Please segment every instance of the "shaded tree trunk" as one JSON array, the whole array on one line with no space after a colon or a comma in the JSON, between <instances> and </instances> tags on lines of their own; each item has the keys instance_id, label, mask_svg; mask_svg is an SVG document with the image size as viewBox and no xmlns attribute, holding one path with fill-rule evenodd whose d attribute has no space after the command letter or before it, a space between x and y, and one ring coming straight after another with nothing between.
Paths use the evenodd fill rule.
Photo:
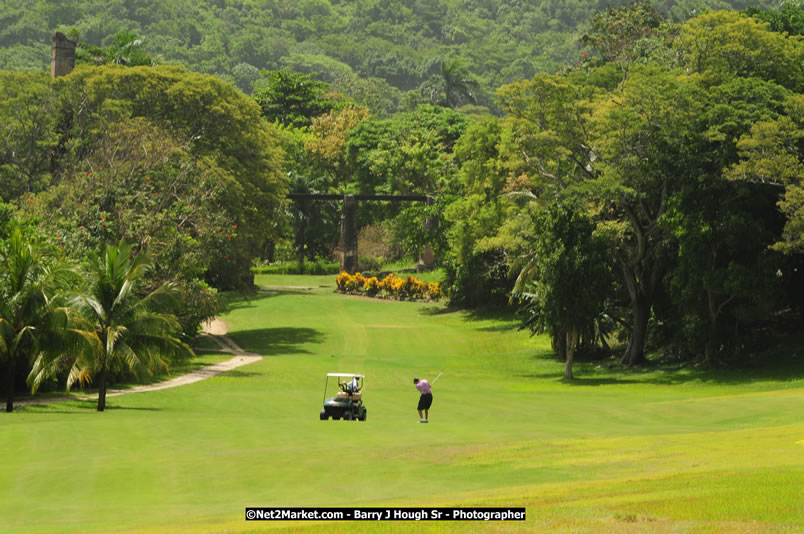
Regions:
<instances>
[{"instance_id":1,"label":"shaded tree trunk","mask_svg":"<svg viewBox=\"0 0 804 534\"><path fill-rule=\"evenodd\" d=\"M638 226L637 217L632 215L632 226L637 237L637 246L630 258L619 258L623 280L628 291L630 299L633 325L627 348L621 360L622 364L629 366L638 365L645 361L644 345L646 341L649 318L653 303L653 297L663 269L648 255L648 237L656 228L655 221L645 228Z\"/></svg>"},{"instance_id":2,"label":"shaded tree trunk","mask_svg":"<svg viewBox=\"0 0 804 534\"><path fill-rule=\"evenodd\" d=\"M564 378L569 379L573 378L572 368L574 363L574 355L578 342L579 336L579 332L577 328L573 328L572 331L566 334L566 363L565 367Z\"/></svg>"},{"instance_id":3,"label":"shaded tree trunk","mask_svg":"<svg viewBox=\"0 0 804 534\"><path fill-rule=\"evenodd\" d=\"M712 289L707 289L707 303L710 322L705 343L704 356L704 365L711 365L715 360L715 347L718 341L719 319L724 308L736 297L733 295L717 303L717 296Z\"/></svg>"},{"instance_id":4,"label":"shaded tree trunk","mask_svg":"<svg viewBox=\"0 0 804 534\"><path fill-rule=\"evenodd\" d=\"M9 358L7 370L7 376L6 385L7 389L6 412L12 412L13 410L14 391L15 375L15 359L13 356Z\"/></svg>"},{"instance_id":5,"label":"shaded tree trunk","mask_svg":"<svg viewBox=\"0 0 804 534\"><path fill-rule=\"evenodd\" d=\"M629 366L637 365L645 361L644 347L646 342L648 321L652 307L655 291L663 271L653 255L652 237L658 230L658 221L665 210L668 191L668 182L665 178L661 185L660 194L655 212L642 202L634 206L624 206L624 211L630 223L634 238L631 244L631 249L627 256L618 256L624 283L630 298L633 324L628 346L621 360L622 364Z\"/></svg>"},{"instance_id":6,"label":"shaded tree trunk","mask_svg":"<svg viewBox=\"0 0 804 534\"><path fill-rule=\"evenodd\" d=\"M305 233L304 222L303 220L297 225L296 234L296 242L298 246L297 255L297 262L299 266L303 266L304 262L305 250Z\"/></svg>"},{"instance_id":7,"label":"shaded tree trunk","mask_svg":"<svg viewBox=\"0 0 804 534\"><path fill-rule=\"evenodd\" d=\"M650 314L651 304L650 300L643 295L636 295L632 300L631 304L632 310L633 325L627 349L622 358L621 363L630 366L641 364L645 361L644 347L646 339L648 322Z\"/></svg>"},{"instance_id":8,"label":"shaded tree trunk","mask_svg":"<svg viewBox=\"0 0 804 534\"><path fill-rule=\"evenodd\" d=\"M98 398L97 411L101 412L105 410L106 402L107 371L104 365L104 367L100 374L99 379L99 387Z\"/></svg>"},{"instance_id":9,"label":"shaded tree trunk","mask_svg":"<svg viewBox=\"0 0 804 534\"><path fill-rule=\"evenodd\" d=\"M567 348L567 333L563 331L558 331L554 333L552 341L552 346L555 351L557 356L559 360L564 361L566 360Z\"/></svg>"},{"instance_id":10,"label":"shaded tree trunk","mask_svg":"<svg viewBox=\"0 0 804 534\"><path fill-rule=\"evenodd\" d=\"M705 342L704 351L704 358L703 365L710 366L714 360L714 335L711 327Z\"/></svg>"}]
</instances>

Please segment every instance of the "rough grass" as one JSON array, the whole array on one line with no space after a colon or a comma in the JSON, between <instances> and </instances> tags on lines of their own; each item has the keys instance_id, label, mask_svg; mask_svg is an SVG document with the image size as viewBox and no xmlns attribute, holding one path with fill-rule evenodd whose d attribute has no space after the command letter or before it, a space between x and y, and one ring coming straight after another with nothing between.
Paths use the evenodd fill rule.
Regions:
<instances>
[{"instance_id":1,"label":"rough grass","mask_svg":"<svg viewBox=\"0 0 804 534\"><path fill-rule=\"evenodd\" d=\"M94 403L80 402L25 408L13 414L0 414L0 531L7 532L279 532L622 532L794 532L804 530L803 457L804 370L793 349L768 354L777 361L771 366L708 373L698 369L668 371L657 367L626 373L593 362L579 364L575 382L560 379L564 367L551 356L547 339L528 337L513 321L449 311L441 305L348 298L335 294L333 277L257 276L269 292L249 298L229 295L231 336L242 348L267 356L261 361L209 380L173 390L110 398L107 413L94 413ZM526 523L248 523L243 520L245 506L527 506ZM326 372L365 373L368 422L318 421ZM441 371L429 425L417 424L412 376L434 378Z\"/></svg>"}]
</instances>

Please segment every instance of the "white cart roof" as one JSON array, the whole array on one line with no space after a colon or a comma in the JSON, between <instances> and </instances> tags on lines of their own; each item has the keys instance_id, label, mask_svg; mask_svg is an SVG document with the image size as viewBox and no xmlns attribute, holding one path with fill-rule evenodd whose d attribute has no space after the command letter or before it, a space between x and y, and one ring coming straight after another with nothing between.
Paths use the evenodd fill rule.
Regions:
<instances>
[{"instance_id":1,"label":"white cart roof","mask_svg":"<svg viewBox=\"0 0 804 534\"><path fill-rule=\"evenodd\" d=\"M328 373L327 376L330 377L357 377L364 378L364 375L355 373Z\"/></svg>"}]
</instances>

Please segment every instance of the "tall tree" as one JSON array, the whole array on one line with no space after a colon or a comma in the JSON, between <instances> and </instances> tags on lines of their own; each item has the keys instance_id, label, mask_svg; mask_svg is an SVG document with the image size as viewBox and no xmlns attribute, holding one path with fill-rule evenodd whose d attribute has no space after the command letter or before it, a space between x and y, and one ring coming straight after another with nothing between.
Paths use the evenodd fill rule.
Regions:
<instances>
[{"instance_id":1,"label":"tall tree","mask_svg":"<svg viewBox=\"0 0 804 534\"><path fill-rule=\"evenodd\" d=\"M270 122L275 121L284 126L297 127L308 127L311 123L312 119L328 112L334 107L335 102L325 95L329 84L314 79L314 74L305 74L284 69L276 71L267 71L263 73L264 80L259 80L254 84L258 87L254 93L254 98L261 108L263 116Z\"/></svg>"},{"instance_id":2,"label":"tall tree","mask_svg":"<svg viewBox=\"0 0 804 534\"><path fill-rule=\"evenodd\" d=\"M602 223L610 236L621 277L630 299L632 319L632 332L622 361L630 366L645 360L644 353L648 323L656 291L665 272L666 263L659 253L663 236L658 223L666 211L668 199L687 181L695 178L697 159L703 154L700 119L706 103L705 94L701 89L670 74L648 69L640 74L633 73L628 83L598 106L592 120L596 140L594 147L596 177L580 187L589 191L602 210Z\"/></svg>"},{"instance_id":3,"label":"tall tree","mask_svg":"<svg viewBox=\"0 0 804 534\"><path fill-rule=\"evenodd\" d=\"M0 251L0 359L6 364L6 412L13 412L13 402L18 366L31 364L43 351L56 358L68 352L68 345L58 330L66 330L66 310L56 305L57 301L53 297L60 281L64 280L65 269L56 262L49 262L38 248L26 241L19 227L14 227Z\"/></svg>"},{"instance_id":4,"label":"tall tree","mask_svg":"<svg viewBox=\"0 0 804 534\"><path fill-rule=\"evenodd\" d=\"M595 223L587 214L568 203L559 201L543 209L532 210L532 221L537 230L530 260L520 273L512 292L512 299L518 300L524 315L524 325L534 332L547 332L554 340L554 347L565 364L564 378L572 379L575 353L583 336L595 331L594 322L602 313L606 299L610 297L613 277L607 258L608 254L606 240L595 233Z\"/></svg>"},{"instance_id":5,"label":"tall tree","mask_svg":"<svg viewBox=\"0 0 804 534\"><path fill-rule=\"evenodd\" d=\"M8 201L13 200L24 194L38 192L48 186L51 178L51 166L54 150L58 142L56 130L57 112L57 99L48 79L43 73L22 73L0 72L0 198Z\"/></svg>"},{"instance_id":6,"label":"tall tree","mask_svg":"<svg viewBox=\"0 0 804 534\"><path fill-rule=\"evenodd\" d=\"M472 77L460 58L456 58L449 61L444 60L440 62L439 74L433 77L422 85L421 92L427 101L433 105L455 108L465 104L476 104L479 87L477 80Z\"/></svg>"},{"instance_id":7,"label":"tall tree","mask_svg":"<svg viewBox=\"0 0 804 534\"><path fill-rule=\"evenodd\" d=\"M62 98L65 121L65 143L75 169L97 145L97 136L108 130L108 123L123 124L132 119L143 118L165 132L185 149L195 166L213 179L210 183L216 204L230 215L229 228L219 229L224 239L232 236L228 254L215 257L206 275L207 281L219 288L238 288L251 286L254 278L250 271L252 255L265 243L277 238L277 226L287 189L287 178L282 171L283 156L279 141L280 135L275 127L261 118L258 104L231 85L212 76L186 72L176 67L138 67L124 68L114 65L80 69L57 80L56 86ZM149 170L130 163L126 169ZM135 179L141 182L145 177L140 174Z\"/></svg>"},{"instance_id":8,"label":"tall tree","mask_svg":"<svg viewBox=\"0 0 804 534\"><path fill-rule=\"evenodd\" d=\"M144 291L145 275L154 266L145 254L132 254L132 246L121 243L117 246L107 245L100 255L90 256L90 281L87 293L75 297L73 303L89 322L98 342L88 350L81 351L73 361L67 384L68 388L76 382L97 381L99 392L97 411L104 411L109 374L112 370L123 369L136 373L152 373L160 369L167 369L169 361L194 355L191 348L177 338L181 328L175 317L165 311L175 305L175 290L170 284L164 284L150 291Z\"/></svg>"},{"instance_id":9,"label":"tall tree","mask_svg":"<svg viewBox=\"0 0 804 534\"><path fill-rule=\"evenodd\" d=\"M325 114L313 119L310 130L311 134L304 143L304 147L313 160L312 164L328 175L330 184L340 190L348 181L351 173L346 158L346 147L349 131L356 127L360 122L369 118L368 109L353 106L349 106L338 110L331 110Z\"/></svg>"},{"instance_id":10,"label":"tall tree","mask_svg":"<svg viewBox=\"0 0 804 534\"><path fill-rule=\"evenodd\" d=\"M79 35L74 33L69 36L78 41L76 53L76 63L84 62L99 65L112 63L113 64L129 66L153 66L157 61L143 50L144 39L133 32L126 30L120 30L115 35L111 44L105 48L97 47L85 42L80 41Z\"/></svg>"},{"instance_id":11,"label":"tall tree","mask_svg":"<svg viewBox=\"0 0 804 534\"><path fill-rule=\"evenodd\" d=\"M758 121L751 126L750 131L744 134L737 144L741 160L727 170L726 176L733 180L743 180L783 188L784 194L779 203L779 207L786 217L786 223L782 239L773 247L788 254L804 254L804 95L799 94L791 97L785 104L785 114L773 120Z\"/></svg>"},{"instance_id":12,"label":"tall tree","mask_svg":"<svg viewBox=\"0 0 804 534\"><path fill-rule=\"evenodd\" d=\"M542 76L501 89L499 93L503 107L511 116L512 137L505 145L513 168L525 174L536 194L542 196L565 190L590 202L604 234L609 237L613 260L630 300L632 323L629 343L622 360L630 366L643 361L648 322L655 292L662 277L664 262L655 254L662 237L658 222L666 210L668 198L695 169L689 160L699 153L695 144L701 141L699 120L705 101L703 91L658 67L633 67L627 81L608 91L565 78Z\"/></svg>"},{"instance_id":13,"label":"tall tree","mask_svg":"<svg viewBox=\"0 0 804 534\"><path fill-rule=\"evenodd\" d=\"M770 24L770 29L776 32L785 32L791 35L804 35L804 3L800 0L782 0L779 10L762 10L757 7L752 6L747 8L744 13L758 19L766 21Z\"/></svg>"},{"instance_id":14,"label":"tall tree","mask_svg":"<svg viewBox=\"0 0 804 534\"><path fill-rule=\"evenodd\" d=\"M804 87L804 47L800 37L770 31L767 23L739 13L730 11L714 11L700 15L684 24L675 46L683 55L683 63L688 71L701 75L703 84L716 85L735 77L758 77L799 93Z\"/></svg>"},{"instance_id":15,"label":"tall tree","mask_svg":"<svg viewBox=\"0 0 804 534\"><path fill-rule=\"evenodd\" d=\"M194 159L189 151L189 146L142 116L113 122L113 118L101 121L94 127L95 135L82 160L61 174L59 183L23 204L26 212L37 218L50 235L56 235L66 254L73 257L83 257L102 243L123 240L137 244L138 249L148 254L157 266L152 274L162 280L176 282L186 303L178 314L187 335L195 335L203 321L220 311L215 294L202 280L213 267L223 263L237 251L233 244L239 225L231 220L238 212L231 213L226 193L235 181L218 170Z\"/></svg>"},{"instance_id":16,"label":"tall tree","mask_svg":"<svg viewBox=\"0 0 804 534\"><path fill-rule=\"evenodd\" d=\"M673 67L677 62L677 54L671 50L670 46L679 32L678 26L669 22L664 16L645 1L637 0L636 2L600 11L591 17L581 38L581 44L597 52L596 56L585 52L577 61L578 67L595 66L607 62L614 63L626 78L631 65L651 60Z\"/></svg>"},{"instance_id":17,"label":"tall tree","mask_svg":"<svg viewBox=\"0 0 804 534\"><path fill-rule=\"evenodd\" d=\"M460 167L455 180L447 182L439 194L448 200L444 215L439 224L447 234L450 248L443 257L452 302L464 306L476 306L489 303L503 303L509 286L508 263L499 253L500 243L488 243L512 213L509 199L504 195L507 173L500 155L501 138L505 130L498 119L490 118L470 123L465 132L455 144L455 164ZM510 245L511 241L506 240L504 245Z\"/></svg>"}]
</instances>

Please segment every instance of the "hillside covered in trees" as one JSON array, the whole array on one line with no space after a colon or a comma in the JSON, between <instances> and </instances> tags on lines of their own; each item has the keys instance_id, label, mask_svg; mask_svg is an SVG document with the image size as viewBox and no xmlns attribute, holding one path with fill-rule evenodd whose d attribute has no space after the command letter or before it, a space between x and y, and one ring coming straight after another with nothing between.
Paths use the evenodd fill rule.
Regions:
<instances>
[{"instance_id":1,"label":"hillside covered in trees","mask_svg":"<svg viewBox=\"0 0 804 534\"><path fill-rule=\"evenodd\" d=\"M541 72L552 73L590 48L581 44L583 26L594 13L622 3L599 0L360 0L350 1L328 0L132 0L111 2L98 0L51 1L3 0L0 4L0 69L17 71L44 70L50 59L50 34L57 30L79 37L80 41L95 47L113 46L120 31L141 40L141 49L158 62L179 63L196 72L213 74L235 83L248 94L262 69L318 73L318 79L332 84L332 89L386 112L414 109L422 89L439 72L443 61L458 59L478 85L477 102L492 108L494 89ZM704 9L744 9L750 5L765 9L777 6L773 0L663 0L653 5L672 22L681 22Z\"/></svg>"}]
</instances>

